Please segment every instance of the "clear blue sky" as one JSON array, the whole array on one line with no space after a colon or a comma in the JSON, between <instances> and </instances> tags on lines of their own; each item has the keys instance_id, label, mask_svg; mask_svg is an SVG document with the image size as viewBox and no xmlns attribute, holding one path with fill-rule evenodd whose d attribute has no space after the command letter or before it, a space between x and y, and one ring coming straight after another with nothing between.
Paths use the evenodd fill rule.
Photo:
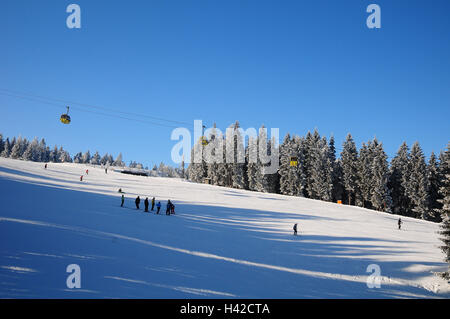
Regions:
<instances>
[{"instance_id":1,"label":"clear blue sky","mask_svg":"<svg viewBox=\"0 0 450 319\"><path fill-rule=\"evenodd\" d=\"M334 135L339 147L350 131L359 145L375 136L384 143L387 154L393 155L404 140L410 145L417 139L427 154L444 149L450 137L450 0L420 1L378 1L348 0L344 1L206 0L158 0L140 1L44 0L38 1L2 0L0 6L0 88L18 91L191 123L198 118L210 126L215 121L222 130L237 119L244 128L264 126L280 128L281 139L287 132L303 135L317 127L321 135ZM63 125L58 121L66 103L47 104L0 94L0 132L6 136L45 137L48 143L62 145L73 154L78 151L123 152L125 161L136 160L150 166L161 161L171 164L170 151L175 142L170 140L171 128L90 113L72 109L72 125ZM66 8L71 2L80 5L82 26L80 30L66 28ZM381 29L368 29L366 25L366 8L371 2L381 6Z\"/></svg>"}]
</instances>

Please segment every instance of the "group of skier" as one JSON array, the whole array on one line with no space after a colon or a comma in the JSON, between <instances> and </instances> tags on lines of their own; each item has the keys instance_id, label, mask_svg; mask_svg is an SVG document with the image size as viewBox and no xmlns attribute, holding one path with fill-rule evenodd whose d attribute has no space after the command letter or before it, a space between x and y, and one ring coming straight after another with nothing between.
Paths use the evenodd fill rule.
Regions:
<instances>
[{"instance_id":1,"label":"group of skier","mask_svg":"<svg viewBox=\"0 0 450 319\"><path fill-rule=\"evenodd\" d=\"M154 196L150 202L147 196L144 202L144 212L149 212L149 206L151 202L151 211L154 211L155 206L156 208L156 214L159 214L161 209L161 203L162 202L158 201L157 204ZM167 203L166 210L166 215L176 214L175 213L175 206L169 199ZM136 209L139 210L140 208L140 204L141 200L139 195L135 200ZM121 207L123 207L125 200L124 194L122 194L121 197ZM120 188L119 192L123 193L121 189Z\"/></svg>"},{"instance_id":2,"label":"group of skier","mask_svg":"<svg viewBox=\"0 0 450 319\"><path fill-rule=\"evenodd\" d=\"M89 175L89 170L87 169L86 168L85 173L86 176ZM80 176L80 181L83 181L83 175ZM107 174L107 172L108 168L105 168L105 174ZM45 164L45 169L47 169L47 164Z\"/></svg>"},{"instance_id":3,"label":"group of skier","mask_svg":"<svg viewBox=\"0 0 450 319\"><path fill-rule=\"evenodd\" d=\"M166 206L166 215L176 214L175 213L175 206L169 199ZM155 197L153 197L151 201L151 211L153 211L156 205L156 214L160 213L161 206L161 202L156 203L155 201ZM149 212L149 203L148 196L144 201L145 208L144 212ZM123 194L122 189L119 189L119 193L122 193L121 198L121 207L123 207L125 199L125 198ZM138 195L135 201L136 209L141 209L139 208L140 204L140 198ZM298 233L298 225L297 223L293 226L294 233L295 237ZM400 217L398 220L398 229L401 230L402 221ZM89 172L87 168L85 172L88 176ZM80 181L84 180L83 179L83 175L80 176ZM43 168L47 169L47 162ZM105 168L105 172L107 175L107 168Z\"/></svg>"}]
</instances>

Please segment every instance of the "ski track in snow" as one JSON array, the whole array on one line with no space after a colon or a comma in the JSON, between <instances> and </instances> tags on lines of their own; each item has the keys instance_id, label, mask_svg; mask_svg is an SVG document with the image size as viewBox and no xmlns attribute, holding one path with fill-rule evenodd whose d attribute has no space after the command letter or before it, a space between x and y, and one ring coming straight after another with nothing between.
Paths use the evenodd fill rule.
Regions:
<instances>
[{"instance_id":1,"label":"ski track in snow","mask_svg":"<svg viewBox=\"0 0 450 319\"><path fill-rule=\"evenodd\" d=\"M404 231L395 230L397 216L363 209L308 199L225 188L166 178L132 176L79 164L49 164L49 169L43 170L43 164L0 158L0 191L5 197L0 217L0 297L65 298L97 298L101 297L152 298L426 298L448 298L450 294L449 284L433 273L447 269L440 251L437 224L403 217ZM71 263L80 263L85 286L75 292L65 286L65 266ZM160 215L136 213L134 198L141 195L141 213L145 197L155 197L162 205ZM380 264L380 288L368 289L366 282L371 274L366 272L368 264ZM176 215L165 216L165 203L169 198L176 204ZM121 208L118 188L124 189L127 209ZM300 237L293 238L291 228L298 221ZM81 183L79 178L87 166L90 170Z\"/></svg>"}]
</instances>

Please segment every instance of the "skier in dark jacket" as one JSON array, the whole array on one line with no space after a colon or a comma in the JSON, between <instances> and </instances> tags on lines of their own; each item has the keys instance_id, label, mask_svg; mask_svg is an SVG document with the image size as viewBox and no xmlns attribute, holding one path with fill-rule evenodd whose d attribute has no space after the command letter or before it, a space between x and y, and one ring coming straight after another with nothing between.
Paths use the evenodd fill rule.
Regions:
<instances>
[{"instance_id":1,"label":"skier in dark jacket","mask_svg":"<svg viewBox=\"0 0 450 319\"><path fill-rule=\"evenodd\" d=\"M152 206L151 211L153 211L155 204L155 197L153 197L151 202Z\"/></svg>"},{"instance_id":2,"label":"skier in dark jacket","mask_svg":"<svg viewBox=\"0 0 450 319\"><path fill-rule=\"evenodd\" d=\"M401 225L403 222L402 223L401 218L399 218L398 223L398 229L401 230Z\"/></svg>"},{"instance_id":3,"label":"skier in dark jacket","mask_svg":"<svg viewBox=\"0 0 450 319\"><path fill-rule=\"evenodd\" d=\"M149 203L148 198L149 197L147 197L144 202L145 206L145 212L148 212Z\"/></svg>"},{"instance_id":4,"label":"skier in dark jacket","mask_svg":"<svg viewBox=\"0 0 450 319\"><path fill-rule=\"evenodd\" d=\"M136 206L137 210L138 208L139 210L140 198L138 195L135 201Z\"/></svg>"},{"instance_id":5,"label":"skier in dark jacket","mask_svg":"<svg viewBox=\"0 0 450 319\"><path fill-rule=\"evenodd\" d=\"M159 202L156 204L157 210L156 214L159 214L161 206L161 203Z\"/></svg>"},{"instance_id":6,"label":"skier in dark jacket","mask_svg":"<svg viewBox=\"0 0 450 319\"><path fill-rule=\"evenodd\" d=\"M121 200L121 207L123 207L124 203L124 196L122 193Z\"/></svg>"},{"instance_id":7,"label":"skier in dark jacket","mask_svg":"<svg viewBox=\"0 0 450 319\"><path fill-rule=\"evenodd\" d=\"M171 201L171 208L170 212L171 214L175 214L175 206Z\"/></svg>"},{"instance_id":8,"label":"skier in dark jacket","mask_svg":"<svg viewBox=\"0 0 450 319\"><path fill-rule=\"evenodd\" d=\"M170 200L168 200L166 210L166 215L170 215L171 208L171 204L172 205Z\"/></svg>"},{"instance_id":9,"label":"skier in dark jacket","mask_svg":"<svg viewBox=\"0 0 450 319\"><path fill-rule=\"evenodd\" d=\"M47 169L47 162L45 165L45 169Z\"/></svg>"},{"instance_id":10,"label":"skier in dark jacket","mask_svg":"<svg viewBox=\"0 0 450 319\"><path fill-rule=\"evenodd\" d=\"M297 223L293 226L294 234L295 235L297 235Z\"/></svg>"}]
</instances>

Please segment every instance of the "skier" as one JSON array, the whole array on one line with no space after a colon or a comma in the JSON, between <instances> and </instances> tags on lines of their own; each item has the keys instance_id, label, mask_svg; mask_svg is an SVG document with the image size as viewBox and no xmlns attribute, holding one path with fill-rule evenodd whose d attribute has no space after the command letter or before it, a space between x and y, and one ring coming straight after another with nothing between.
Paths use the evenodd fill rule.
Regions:
<instances>
[{"instance_id":1,"label":"skier","mask_svg":"<svg viewBox=\"0 0 450 319\"><path fill-rule=\"evenodd\" d=\"M293 226L294 234L295 235L297 235L297 223Z\"/></svg>"},{"instance_id":2,"label":"skier","mask_svg":"<svg viewBox=\"0 0 450 319\"><path fill-rule=\"evenodd\" d=\"M156 214L159 214L161 206L161 203L159 202L156 204L157 210Z\"/></svg>"},{"instance_id":3,"label":"skier","mask_svg":"<svg viewBox=\"0 0 450 319\"><path fill-rule=\"evenodd\" d=\"M107 174L107 168L105 168L105 174Z\"/></svg>"},{"instance_id":4,"label":"skier","mask_svg":"<svg viewBox=\"0 0 450 319\"><path fill-rule=\"evenodd\" d=\"M170 198L167 203L166 210L166 215L170 215L171 207L172 204L171 203Z\"/></svg>"},{"instance_id":5,"label":"skier","mask_svg":"<svg viewBox=\"0 0 450 319\"><path fill-rule=\"evenodd\" d=\"M83 179L83 175L80 176L80 181L84 180Z\"/></svg>"},{"instance_id":6,"label":"skier","mask_svg":"<svg viewBox=\"0 0 450 319\"><path fill-rule=\"evenodd\" d=\"M145 212L148 212L149 203L148 198L149 197L147 197L144 202L145 206Z\"/></svg>"},{"instance_id":7,"label":"skier","mask_svg":"<svg viewBox=\"0 0 450 319\"><path fill-rule=\"evenodd\" d=\"M153 211L155 204L155 197L153 197L152 200L151 204L152 202L152 206L151 211Z\"/></svg>"},{"instance_id":8,"label":"skier","mask_svg":"<svg viewBox=\"0 0 450 319\"><path fill-rule=\"evenodd\" d=\"M45 169L47 169L47 162L45 165Z\"/></svg>"},{"instance_id":9,"label":"skier","mask_svg":"<svg viewBox=\"0 0 450 319\"><path fill-rule=\"evenodd\" d=\"M88 175L88 169L86 169L86 175Z\"/></svg>"},{"instance_id":10,"label":"skier","mask_svg":"<svg viewBox=\"0 0 450 319\"><path fill-rule=\"evenodd\" d=\"M135 201L136 207L139 211L140 198L138 195Z\"/></svg>"},{"instance_id":11,"label":"skier","mask_svg":"<svg viewBox=\"0 0 450 319\"><path fill-rule=\"evenodd\" d=\"M175 214L175 206L172 202L171 205L171 212L169 213L174 214Z\"/></svg>"},{"instance_id":12,"label":"skier","mask_svg":"<svg viewBox=\"0 0 450 319\"><path fill-rule=\"evenodd\" d=\"M121 200L121 207L123 207L124 203L124 196L122 193Z\"/></svg>"},{"instance_id":13,"label":"skier","mask_svg":"<svg viewBox=\"0 0 450 319\"><path fill-rule=\"evenodd\" d=\"M402 223L401 218L399 218L398 223L398 229L401 230L401 225L403 222Z\"/></svg>"}]
</instances>

